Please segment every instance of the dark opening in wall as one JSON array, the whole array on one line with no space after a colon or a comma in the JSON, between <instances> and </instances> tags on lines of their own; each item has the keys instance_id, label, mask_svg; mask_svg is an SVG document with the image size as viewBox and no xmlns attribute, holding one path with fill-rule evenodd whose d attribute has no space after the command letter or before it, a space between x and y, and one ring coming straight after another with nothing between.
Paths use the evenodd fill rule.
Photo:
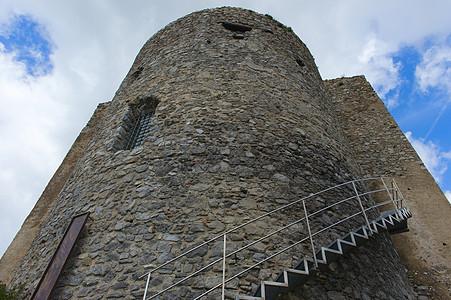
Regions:
<instances>
[{"instance_id":1,"label":"dark opening in wall","mask_svg":"<svg viewBox=\"0 0 451 300\"><path fill-rule=\"evenodd\" d=\"M132 74L132 78L135 79L139 78L140 75L143 70L143 67L141 66L137 68Z\"/></svg>"},{"instance_id":2,"label":"dark opening in wall","mask_svg":"<svg viewBox=\"0 0 451 300\"><path fill-rule=\"evenodd\" d=\"M247 31L251 31L252 29L252 27L247 26L239 24L226 22L221 22L224 28L225 28L231 31L236 32L240 32L242 33Z\"/></svg>"},{"instance_id":3,"label":"dark opening in wall","mask_svg":"<svg viewBox=\"0 0 451 300\"><path fill-rule=\"evenodd\" d=\"M301 59L299 57L298 59L297 57L296 62L300 67L304 67L305 65Z\"/></svg>"},{"instance_id":4,"label":"dark opening in wall","mask_svg":"<svg viewBox=\"0 0 451 300\"><path fill-rule=\"evenodd\" d=\"M121 127L118 132L117 141L115 144L117 145L116 150L129 150L141 145L148 135L153 122L155 111L159 101L155 96L142 96L138 98L136 102L129 105L129 109L124 118Z\"/></svg>"}]
</instances>

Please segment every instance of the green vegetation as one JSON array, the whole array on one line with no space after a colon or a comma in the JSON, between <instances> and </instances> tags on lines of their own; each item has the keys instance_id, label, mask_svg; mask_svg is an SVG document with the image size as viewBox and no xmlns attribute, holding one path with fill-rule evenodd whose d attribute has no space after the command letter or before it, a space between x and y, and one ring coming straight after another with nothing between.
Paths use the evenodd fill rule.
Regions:
<instances>
[{"instance_id":1,"label":"green vegetation","mask_svg":"<svg viewBox=\"0 0 451 300\"><path fill-rule=\"evenodd\" d=\"M274 21L277 23L278 27L285 29L290 32L294 32L293 31L291 27L288 27L283 24L277 20L272 17L271 15L267 14L265 14L265 16Z\"/></svg>"},{"instance_id":2,"label":"green vegetation","mask_svg":"<svg viewBox=\"0 0 451 300\"><path fill-rule=\"evenodd\" d=\"M12 288L8 289L5 284L1 283L0 284L0 300L15 300L22 299L21 295L24 289L24 285L14 286Z\"/></svg>"},{"instance_id":3,"label":"green vegetation","mask_svg":"<svg viewBox=\"0 0 451 300\"><path fill-rule=\"evenodd\" d=\"M265 16L272 20L274 20L274 19L271 15L267 14L265 14Z\"/></svg>"}]
</instances>

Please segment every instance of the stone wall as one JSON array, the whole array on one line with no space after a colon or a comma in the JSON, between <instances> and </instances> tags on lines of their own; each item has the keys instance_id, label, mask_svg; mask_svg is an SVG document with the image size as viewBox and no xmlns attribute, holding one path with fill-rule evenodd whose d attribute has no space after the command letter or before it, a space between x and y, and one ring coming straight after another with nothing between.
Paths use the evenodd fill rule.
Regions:
<instances>
[{"instance_id":1,"label":"stone wall","mask_svg":"<svg viewBox=\"0 0 451 300\"><path fill-rule=\"evenodd\" d=\"M32 245L32 243L43 221L48 215L49 210L57 198L74 169L87 144L91 139L97 127L98 123L102 118L107 104L99 104L91 119L79 135L67 154L62 163L50 181L31 212L24 222L14 239L0 260L0 282L7 284L10 282L16 268Z\"/></svg>"},{"instance_id":2,"label":"stone wall","mask_svg":"<svg viewBox=\"0 0 451 300\"><path fill-rule=\"evenodd\" d=\"M286 295L281 298L290 300L299 299L332 299L336 300L347 299L362 299L366 300L375 299L414 299L416 298L411 286L406 283L407 279L405 267L399 261L399 257L388 234L384 233L373 238L346 256L341 258L329 265L327 271L320 272L302 286ZM375 276L369 276L369 272L375 274Z\"/></svg>"},{"instance_id":3,"label":"stone wall","mask_svg":"<svg viewBox=\"0 0 451 300\"><path fill-rule=\"evenodd\" d=\"M404 176L409 175L407 167L407 162L423 165L423 163L411 145L371 86L366 80L364 76L357 76L350 78L341 78L325 81L328 91L336 106L337 116L337 120L345 132L352 147L356 155L356 158L366 177L391 176Z\"/></svg>"},{"instance_id":4,"label":"stone wall","mask_svg":"<svg viewBox=\"0 0 451 300\"><path fill-rule=\"evenodd\" d=\"M433 296L439 299L445 299L450 297L451 267L451 252L449 248L451 241L451 222L449 217L451 213L451 206L446 198L401 130L363 75L350 78L341 78L325 81L328 91L336 106L337 118L355 152L357 161L361 167L366 177L379 176L385 175L394 178L399 186L413 215L409 222L410 232L397 236L393 236L396 248L409 271L409 275L415 283L416 290L420 296Z\"/></svg>"},{"instance_id":5,"label":"stone wall","mask_svg":"<svg viewBox=\"0 0 451 300\"><path fill-rule=\"evenodd\" d=\"M139 277L145 273L147 264L159 265L209 238L255 217L305 196L346 181L362 177L361 171L343 134L331 101L308 49L289 29L271 18L244 9L221 8L197 12L175 21L157 33L145 44L112 101L108 104L102 119L55 203L51 207L21 265L16 271L12 283L25 282L30 293L35 288L72 216L90 210L91 215L53 295L54 299L87 298L91 299L114 298L132 299L143 295L145 280ZM380 236L379 246L365 247L362 261L375 256L387 266L376 273L369 269L358 269L369 283L365 286L357 276L342 277L340 272L330 273L341 279L338 285L332 278L326 292L343 293L343 285L351 286L357 295L369 294L366 286L376 287L383 278L395 277L390 285L382 285L380 298L387 296L412 295L409 284L387 236ZM221 242L202 248L157 272L151 281L150 289L153 293L221 255ZM227 287L228 298L239 292L250 292L260 281L272 278L284 267L292 265L310 250L306 243L232 282ZM307 232L300 224L289 232L265 243L260 243L229 260L229 273L239 272L246 265L268 256ZM297 205L230 236L230 250L236 249L297 218L304 211ZM137 113L135 109L144 103L156 106L148 135L142 145L130 150L121 150ZM191 298L217 283L222 273L220 267L214 267L169 294L172 298ZM362 220L354 220L315 239L316 246L324 246L357 225ZM322 226L340 217L351 214L356 205L344 205L329 214L315 217L315 226ZM342 189L307 204L310 211L326 206L347 193ZM233 29L238 23L252 30L237 31ZM320 278L314 286L323 285Z\"/></svg>"}]
</instances>

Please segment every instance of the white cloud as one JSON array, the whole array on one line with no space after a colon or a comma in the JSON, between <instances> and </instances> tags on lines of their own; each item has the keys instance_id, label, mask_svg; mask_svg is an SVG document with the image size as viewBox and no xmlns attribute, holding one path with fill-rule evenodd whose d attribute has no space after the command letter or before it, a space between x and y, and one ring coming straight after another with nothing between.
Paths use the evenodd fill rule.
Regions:
<instances>
[{"instance_id":1,"label":"white cloud","mask_svg":"<svg viewBox=\"0 0 451 300\"><path fill-rule=\"evenodd\" d=\"M399 106L400 104L400 99L396 96L394 97L386 98L384 101L386 105L389 110L393 109Z\"/></svg>"},{"instance_id":2,"label":"white cloud","mask_svg":"<svg viewBox=\"0 0 451 300\"><path fill-rule=\"evenodd\" d=\"M408 131L405 134L409 141L412 145L417 153L420 157L431 174L434 178L439 184L442 182L443 176L447 170L449 161L448 161L451 157L450 152L440 152L439 146L430 141L425 142L424 139L418 138L414 138L412 132Z\"/></svg>"},{"instance_id":3,"label":"white cloud","mask_svg":"<svg viewBox=\"0 0 451 300\"><path fill-rule=\"evenodd\" d=\"M0 201L2 209L0 211L0 241L11 240L41 192L61 158L64 151L54 135L63 121L66 111L64 104L59 103L50 97L54 84L54 78L47 76L36 78L27 74L26 67L23 63L14 62L12 54L0 52L0 145L2 145L0 155ZM0 251L4 251L5 244L1 242Z\"/></svg>"},{"instance_id":4,"label":"white cloud","mask_svg":"<svg viewBox=\"0 0 451 300\"><path fill-rule=\"evenodd\" d=\"M326 78L335 78L344 75L348 76L364 74L382 98L395 89L401 84L399 73L402 66L393 62L392 55L404 46L408 45L419 46L423 42L425 37L433 35L445 35L451 33L451 23L447 11L451 11L451 2L446 0L418 1L370 1L346 0L344 1L318 1L304 2L300 5L296 5L296 1L289 1L284 7L270 1L262 1L266 3L265 9L270 12L275 11L274 16L293 28L300 37L307 45L314 55L322 76ZM402 100L393 95L384 100L387 106L391 109L399 105ZM287 13L286 7L291 7Z\"/></svg>"},{"instance_id":5,"label":"white cloud","mask_svg":"<svg viewBox=\"0 0 451 300\"><path fill-rule=\"evenodd\" d=\"M156 31L175 19L193 11L209 7L228 5L245 7L270 14L292 28L307 45L314 56L324 78L365 74L371 83L384 95L398 83L398 67L389 56L398 50L400 45L413 44L432 34L450 32L449 12L451 8L451 1L421 0L405 2L401 1L306 1L290 0L283 3L268 0L230 1L104 1L2 0L0 4L0 23L6 23L12 14L26 14L32 16L45 27L56 47L52 56L54 69L51 74L35 79L27 78L24 66L15 62L6 54L0 54L0 141L3 145L0 149L0 204L2 208L0 218L0 253L6 248L26 214L30 210L65 153L93 112L97 104L111 99L142 45ZM396 105L397 98L393 98L388 105ZM11 233L6 238L5 232Z\"/></svg>"},{"instance_id":6,"label":"white cloud","mask_svg":"<svg viewBox=\"0 0 451 300\"><path fill-rule=\"evenodd\" d=\"M395 88L400 84L399 72L401 65L400 63L395 63L391 57L390 47L383 41L376 37L371 37L363 47L362 52L358 58L358 61L369 69L369 73L367 76L371 77L374 86L378 91L379 97L384 98L386 94ZM395 100L391 99L389 103L391 107L397 106Z\"/></svg>"},{"instance_id":7,"label":"white cloud","mask_svg":"<svg viewBox=\"0 0 451 300\"><path fill-rule=\"evenodd\" d=\"M445 41L433 46L426 51L423 57L423 61L417 67L415 71L416 79L421 89L425 92L430 88L439 88L445 90L451 97L451 45Z\"/></svg>"},{"instance_id":8,"label":"white cloud","mask_svg":"<svg viewBox=\"0 0 451 300\"><path fill-rule=\"evenodd\" d=\"M437 102L433 105L439 105L441 108L434 121L431 125L425 137L426 140L434 130L439 121L443 116L446 111L448 106L451 102L451 35L440 37L434 37L434 45L426 50L423 55L421 63L415 68L415 80L420 90L427 94L436 90L444 92L445 96L434 100Z\"/></svg>"},{"instance_id":9,"label":"white cloud","mask_svg":"<svg viewBox=\"0 0 451 300\"><path fill-rule=\"evenodd\" d=\"M17 1L5 1L0 3L0 23L8 23L12 15L28 14L46 27L55 47L51 59L54 67L51 73L44 76L34 77L28 75L24 64L14 60L14 53L5 53L3 46L0 42L0 135L0 207L0 256L4 252L27 215L40 195L65 154L93 112L98 103L111 100L115 92L141 46L156 31L155 14L151 9L151 3L142 7L120 2L115 5L102 5L82 2L62 3L44 0L39 5L33 2L22 4Z\"/></svg>"}]
</instances>

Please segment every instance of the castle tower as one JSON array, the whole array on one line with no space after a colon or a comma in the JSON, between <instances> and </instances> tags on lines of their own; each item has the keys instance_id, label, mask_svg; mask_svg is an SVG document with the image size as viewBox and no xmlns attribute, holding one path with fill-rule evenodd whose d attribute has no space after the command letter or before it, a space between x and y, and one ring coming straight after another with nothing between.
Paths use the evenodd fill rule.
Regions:
<instances>
[{"instance_id":1,"label":"castle tower","mask_svg":"<svg viewBox=\"0 0 451 300\"><path fill-rule=\"evenodd\" d=\"M281 208L302 198L364 176L335 110L336 103L329 95L308 49L291 30L269 17L239 8L218 8L195 12L168 25L157 33L144 45L112 101L101 104L84 131L84 136L74 144L72 164L65 169L68 178L59 184L57 191L41 202L39 218L29 230L32 236L23 246L26 251L13 268L11 284L25 283L30 295L35 291L54 255L67 230L81 231L78 239L72 238L75 248L71 253L52 294L53 299L129 299L142 298L146 288L149 297L223 255L223 240L218 239L202 247L202 243L226 231L279 208L277 212L227 235L228 254L273 231L294 222L288 229L227 258L227 276L241 272L246 266L269 257L278 251L295 243L312 230L323 228L361 210L354 191L363 194L371 188L363 182L340 187L308 201ZM411 298L414 294L388 233L380 231L350 256L342 258L291 291L292 297L326 299L356 298L389 299ZM226 297L252 293L263 280L272 280L285 268L290 268L315 249L325 246L354 229L379 216L378 210L369 210L366 215L362 214L299 244L226 284ZM165 297L191 299L220 283L223 277L220 263L166 292ZM349 192L355 199L309 218L311 223L297 222L307 211L315 212L349 196ZM200 247L154 272L147 287L147 272L196 247ZM374 196L361 196L363 208L374 206ZM220 288L205 297L217 300L222 292ZM84 216L83 222L73 216Z\"/></svg>"}]
</instances>

